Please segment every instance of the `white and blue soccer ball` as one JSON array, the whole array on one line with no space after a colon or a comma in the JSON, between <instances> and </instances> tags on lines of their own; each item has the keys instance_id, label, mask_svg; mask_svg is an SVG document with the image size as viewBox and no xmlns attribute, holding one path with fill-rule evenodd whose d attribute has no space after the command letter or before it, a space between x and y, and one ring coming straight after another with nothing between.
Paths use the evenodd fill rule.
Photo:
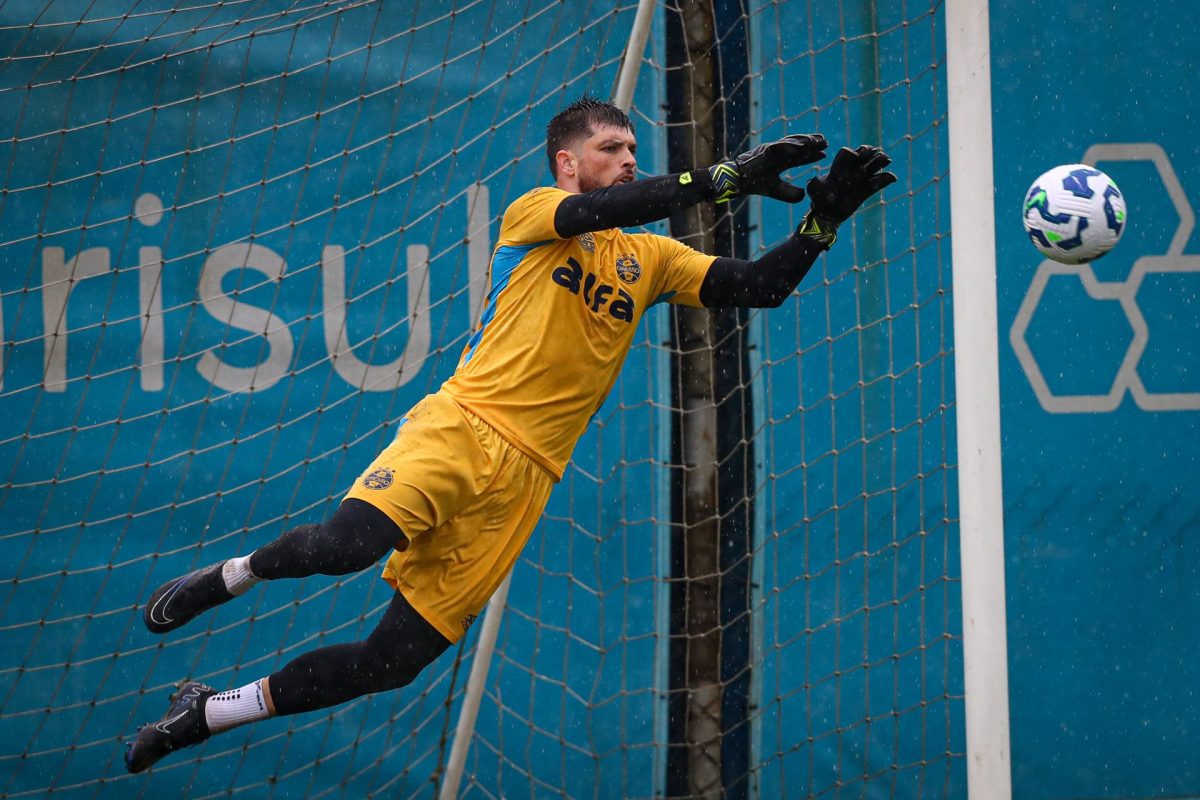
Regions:
<instances>
[{"instance_id":1,"label":"white and blue soccer ball","mask_svg":"<svg viewBox=\"0 0 1200 800\"><path fill-rule=\"evenodd\" d=\"M1058 165L1035 180L1026 194L1023 206L1023 220L1025 229L1036 248L1051 260L1066 264L1077 264L1095 260L1113 248L1121 237L1126 223L1126 206L1122 194L1108 175L1092 166L1080 164Z\"/></svg>"}]
</instances>

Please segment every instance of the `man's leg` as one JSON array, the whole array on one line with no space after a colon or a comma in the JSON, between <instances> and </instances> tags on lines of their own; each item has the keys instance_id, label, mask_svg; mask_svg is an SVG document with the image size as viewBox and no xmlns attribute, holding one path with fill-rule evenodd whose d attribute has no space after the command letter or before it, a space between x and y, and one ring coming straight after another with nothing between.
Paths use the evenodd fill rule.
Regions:
<instances>
[{"instance_id":1,"label":"man's leg","mask_svg":"<svg viewBox=\"0 0 1200 800\"><path fill-rule=\"evenodd\" d=\"M226 560L164 583L153 594L144 608L144 623L151 632L161 634L178 628L205 611L244 593L261 580L305 577L315 574L342 575L360 571L371 566L390 550L408 543L399 527L380 510L366 502L351 498L344 501L330 519L323 523L297 526L248 556Z\"/></svg>"},{"instance_id":2,"label":"man's leg","mask_svg":"<svg viewBox=\"0 0 1200 800\"><path fill-rule=\"evenodd\" d=\"M205 741L213 734L272 716L284 716L333 706L366 694L396 689L408 684L451 645L449 641L413 609L400 592L396 592L381 621L364 641L321 648L298 657L273 674L241 688L219 693L199 682L186 682L174 696L165 716L156 723L142 727L126 752L127 769L135 773L144 771L170 752Z\"/></svg>"},{"instance_id":3,"label":"man's leg","mask_svg":"<svg viewBox=\"0 0 1200 800\"><path fill-rule=\"evenodd\" d=\"M334 706L363 695L392 690L408 685L429 664L442 654L452 643L416 612L400 592L396 592L383 618L365 641L326 647L301 655L267 678L269 701L276 716L285 716Z\"/></svg>"}]
</instances>

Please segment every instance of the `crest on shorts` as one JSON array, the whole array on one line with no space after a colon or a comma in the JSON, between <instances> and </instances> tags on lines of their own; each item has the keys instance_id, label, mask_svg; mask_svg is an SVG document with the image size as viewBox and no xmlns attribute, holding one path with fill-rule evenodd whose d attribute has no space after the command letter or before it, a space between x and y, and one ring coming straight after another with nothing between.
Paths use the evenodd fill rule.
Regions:
<instances>
[{"instance_id":1,"label":"crest on shorts","mask_svg":"<svg viewBox=\"0 0 1200 800\"><path fill-rule=\"evenodd\" d=\"M595 242L593 234L590 232L584 232L576 237L583 250L589 253L595 253Z\"/></svg>"},{"instance_id":2,"label":"crest on shorts","mask_svg":"<svg viewBox=\"0 0 1200 800\"><path fill-rule=\"evenodd\" d=\"M461 625L464 633L466 633L473 622L476 620L477 616L473 614L469 614L461 620Z\"/></svg>"},{"instance_id":3,"label":"crest on shorts","mask_svg":"<svg viewBox=\"0 0 1200 800\"><path fill-rule=\"evenodd\" d=\"M641 276L641 266L633 254L619 255L616 259L616 270L619 278L624 282L630 284L635 283Z\"/></svg>"},{"instance_id":4,"label":"crest on shorts","mask_svg":"<svg viewBox=\"0 0 1200 800\"><path fill-rule=\"evenodd\" d=\"M386 489L393 483L394 477L392 470L384 467L380 467L373 470L362 478L362 485L369 489L378 490Z\"/></svg>"}]
</instances>

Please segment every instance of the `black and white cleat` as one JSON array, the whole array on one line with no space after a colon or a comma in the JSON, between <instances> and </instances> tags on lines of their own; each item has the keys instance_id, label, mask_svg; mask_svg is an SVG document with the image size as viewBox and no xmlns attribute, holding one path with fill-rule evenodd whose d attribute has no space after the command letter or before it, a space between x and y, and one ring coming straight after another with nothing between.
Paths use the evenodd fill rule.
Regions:
<instances>
[{"instance_id":1,"label":"black and white cleat","mask_svg":"<svg viewBox=\"0 0 1200 800\"><path fill-rule=\"evenodd\" d=\"M131 773L143 772L171 752L204 742L210 735L205 716L204 707L207 699L216 693L210 686L194 681L184 682L172 697L169 707L163 717L155 723L142 726L133 741L127 744L125 759L127 770Z\"/></svg>"},{"instance_id":2,"label":"black and white cleat","mask_svg":"<svg viewBox=\"0 0 1200 800\"><path fill-rule=\"evenodd\" d=\"M143 611L144 624L152 633L163 634L182 626L207 610L230 600L233 596L226 588L222 572L225 560L167 582L155 590Z\"/></svg>"}]
</instances>

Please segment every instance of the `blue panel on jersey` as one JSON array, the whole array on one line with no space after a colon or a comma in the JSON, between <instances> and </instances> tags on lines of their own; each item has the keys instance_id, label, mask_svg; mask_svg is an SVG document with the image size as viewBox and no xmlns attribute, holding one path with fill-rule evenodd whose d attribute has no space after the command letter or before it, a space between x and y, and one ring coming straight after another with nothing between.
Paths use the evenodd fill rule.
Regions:
<instances>
[{"instance_id":1,"label":"blue panel on jersey","mask_svg":"<svg viewBox=\"0 0 1200 800\"><path fill-rule=\"evenodd\" d=\"M677 293L673 290L670 291L665 292L656 297L650 306L669 301Z\"/></svg>"},{"instance_id":2,"label":"blue panel on jersey","mask_svg":"<svg viewBox=\"0 0 1200 800\"><path fill-rule=\"evenodd\" d=\"M473 333L468 341L468 350L462 363L467 364L473 356L488 326L495 316L499 296L507 286L512 274L527 254L538 247L549 244L550 240L518 246L501 245L497 249L492 261L492 286L488 293L487 302L478 329Z\"/></svg>"}]
</instances>

